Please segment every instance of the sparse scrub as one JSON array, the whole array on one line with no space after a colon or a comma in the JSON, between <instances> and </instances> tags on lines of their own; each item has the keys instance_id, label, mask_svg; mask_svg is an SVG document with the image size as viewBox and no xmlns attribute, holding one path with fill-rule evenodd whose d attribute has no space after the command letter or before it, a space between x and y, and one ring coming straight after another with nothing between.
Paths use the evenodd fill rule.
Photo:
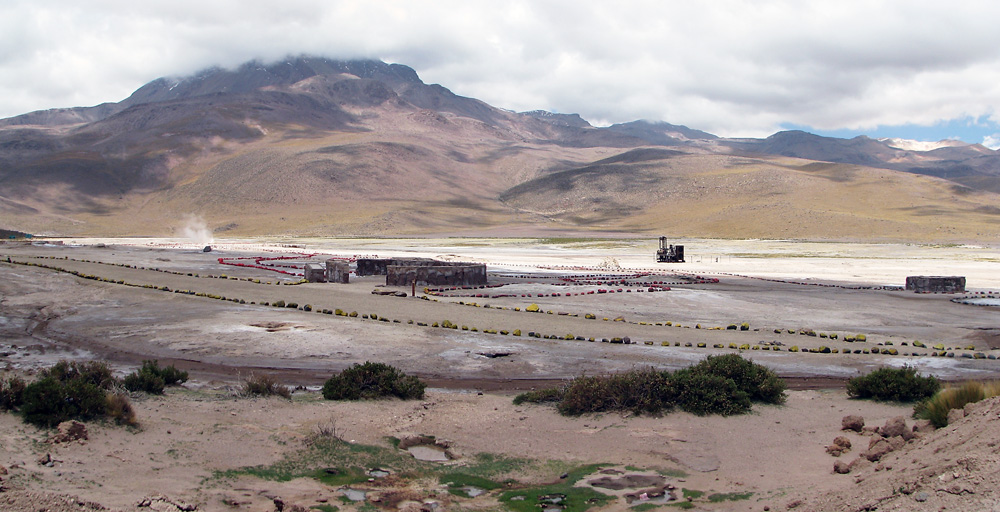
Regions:
<instances>
[{"instance_id":1,"label":"sparse scrub","mask_svg":"<svg viewBox=\"0 0 1000 512\"><path fill-rule=\"evenodd\" d=\"M854 398L868 398L887 401L908 402L925 399L934 395L941 387L940 381L932 376L925 377L917 375L916 368L906 366L902 368L880 368L866 375L850 379L847 384L847 394Z\"/></svg>"},{"instance_id":2,"label":"sparse scrub","mask_svg":"<svg viewBox=\"0 0 1000 512\"><path fill-rule=\"evenodd\" d=\"M290 388L279 383L274 376L267 374L259 374L251 373L248 377L243 380L240 390L240 395L245 397L264 396L279 396L287 399L291 399L291 392Z\"/></svg>"},{"instance_id":3,"label":"sparse scrub","mask_svg":"<svg viewBox=\"0 0 1000 512\"><path fill-rule=\"evenodd\" d=\"M127 395L119 392L114 392L106 395L106 414L118 424L134 427L139 425L134 409Z\"/></svg>"},{"instance_id":4,"label":"sparse scrub","mask_svg":"<svg viewBox=\"0 0 1000 512\"><path fill-rule=\"evenodd\" d=\"M141 391L154 394L162 394L165 386L176 385L187 381L188 377L187 372L181 371L174 366L160 367L157 360L144 360L140 369L126 376L123 380L123 386L129 391Z\"/></svg>"},{"instance_id":5,"label":"sparse scrub","mask_svg":"<svg viewBox=\"0 0 1000 512\"><path fill-rule=\"evenodd\" d=\"M418 399L423 398L426 384L414 376L408 376L395 367L382 363L365 362L364 364L356 364L327 380L322 391L324 398L331 400L346 400L375 399L393 397L404 399Z\"/></svg>"},{"instance_id":6,"label":"sparse scrub","mask_svg":"<svg viewBox=\"0 0 1000 512\"><path fill-rule=\"evenodd\" d=\"M957 386L949 386L942 389L930 398L917 404L914 408L914 417L929 420L937 429L948 425L948 413L953 409L962 409L967 403L975 403L985 399L1000 395L1000 381L970 381Z\"/></svg>"},{"instance_id":7,"label":"sparse scrub","mask_svg":"<svg viewBox=\"0 0 1000 512\"><path fill-rule=\"evenodd\" d=\"M544 389L531 391L519 394L513 399L513 404L518 405L525 403L556 403L562 400L565 392L565 388L548 388Z\"/></svg>"},{"instance_id":8,"label":"sparse scrub","mask_svg":"<svg viewBox=\"0 0 1000 512\"><path fill-rule=\"evenodd\" d=\"M4 379L0 379L0 410L15 410L19 408L23 402L23 394L26 384L24 380L17 376Z\"/></svg>"}]
</instances>

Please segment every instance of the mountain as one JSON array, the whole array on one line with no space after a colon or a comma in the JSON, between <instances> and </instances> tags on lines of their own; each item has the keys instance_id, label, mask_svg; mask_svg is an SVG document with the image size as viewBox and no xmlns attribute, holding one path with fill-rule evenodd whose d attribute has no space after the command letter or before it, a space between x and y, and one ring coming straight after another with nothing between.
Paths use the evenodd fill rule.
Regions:
<instances>
[{"instance_id":1,"label":"mountain","mask_svg":"<svg viewBox=\"0 0 1000 512\"><path fill-rule=\"evenodd\" d=\"M233 69L211 68L191 76L153 80L119 103L35 112L0 121L0 228L63 235L169 235L185 215L200 214L215 230L236 235L394 235L429 233L496 234L539 231L618 231L708 236L939 240L1000 239L996 229L1000 156L979 145L943 145L921 152L894 141L826 138L802 132L781 132L765 139L723 139L702 131L663 122L638 121L597 128L576 114L506 111L422 81L411 67L368 60L346 61L304 56L271 63L250 62Z\"/></svg>"}]
</instances>

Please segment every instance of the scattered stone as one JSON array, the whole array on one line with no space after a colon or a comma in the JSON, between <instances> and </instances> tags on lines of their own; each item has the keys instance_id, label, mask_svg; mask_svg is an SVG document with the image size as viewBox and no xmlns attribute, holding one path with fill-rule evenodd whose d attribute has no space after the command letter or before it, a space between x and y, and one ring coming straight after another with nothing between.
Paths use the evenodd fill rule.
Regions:
<instances>
[{"instance_id":1,"label":"scattered stone","mask_svg":"<svg viewBox=\"0 0 1000 512\"><path fill-rule=\"evenodd\" d=\"M176 511L183 512L192 512L197 510L197 506L195 505L173 500L163 495L155 495L146 497L139 501L135 506L139 508L149 508L158 512L172 512Z\"/></svg>"},{"instance_id":2,"label":"scattered stone","mask_svg":"<svg viewBox=\"0 0 1000 512\"><path fill-rule=\"evenodd\" d=\"M861 433L864 427L865 423L863 417L856 415L847 415L842 420L842 430L849 430Z\"/></svg>"},{"instance_id":3,"label":"scattered stone","mask_svg":"<svg viewBox=\"0 0 1000 512\"><path fill-rule=\"evenodd\" d=\"M798 507L802 505L803 501L798 499L796 500L790 501L786 506L786 508L790 510Z\"/></svg>"},{"instance_id":4,"label":"scattered stone","mask_svg":"<svg viewBox=\"0 0 1000 512\"><path fill-rule=\"evenodd\" d=\"M889 443L891 447L892 451L898 450L905 446L906 442L902 436L896 436L888 439Z\"/></svg>"},{"instance_id":5,"label":"scattered stone","mask_svg":"<svg viewBox=\"0 0 1000 512\"><path fill-rule=\"evenodd\" d=\"M888 420L880 430L881 435L886 438L890 438L903 435L908 431L905 420L901 415Z\"/></svg>"},{"instance_id":6,"label":"scattered stone","mask_svg":"<svg viewBox=\"0 0 1000 512\"><path fill-rule=\"evenodd\" d=\"M915 433L924 433L933 432L935 429L933 425L930 420L922 419L924 420L917 420L912 427L912 431Z\"/></svg>"},{"instance_id":7,"label":"scattered stone","mask_svg":"<svg viewBox=\"0 0 1000 512\"><path fill-rule=\"evenodd\" d=\"M925 491L922 491L917 493L914 497L915 501L920 502L925 502L927 501L929 497L929 493Z\"/></svg>"},{"instance_id":8,"label":"scattered stone","mask_svg":"<svg viewBox=\"0 0 1000 512\"><path fill-rule=\"evenodd\" d=\"M5 466L1 465L0 466L0 475L6 475L8 474L8 470Z\"/></svg>"},{"instance_id":9,"label":"scattered stone","mask_svg":"<svg viewBox=\"0 0 1000 512\"><path fill-rule=\"evenodd\" d=\"M850 473L851 469L851 465L839 460L834 463L834 473L839 474L846 474Z\"/></svg>"},{"instance_id":10,"label":"scattered stone","mask_svg":"<svg viewBox=\"0 0 1000 512\"><path fill-rule=\"evenodd\" d=\"M842 453L849 452L852 446L850 440L842 436L837 436L834 440L832 445L826 447L826 452L838 458Z\"/></svg>"},{"instance_id":11,"label":"scattered stone","mask_svg":"<svg viewBox=\"0 0 1000 512\"><path fill-rule=\"evenodd\" d=\"M892 451L893 451L892 445L886 439L878 439L868 450L868 451L863 454L865 458L872 462L879 461L884 456Z\"/></svg>"},{"instance_id":12,"label":"scattered stone","mask_svg":"<svg viewBox=\"0 0 1000 512\"><path fill-rule=\"evenodd\" d=\"M76 441L84 441L88 439L88 435L86 427L84 424L74 420L71 420L60 423L57 428L57 431L45 441L52 444Z\"/></svg>"}]
</instances>

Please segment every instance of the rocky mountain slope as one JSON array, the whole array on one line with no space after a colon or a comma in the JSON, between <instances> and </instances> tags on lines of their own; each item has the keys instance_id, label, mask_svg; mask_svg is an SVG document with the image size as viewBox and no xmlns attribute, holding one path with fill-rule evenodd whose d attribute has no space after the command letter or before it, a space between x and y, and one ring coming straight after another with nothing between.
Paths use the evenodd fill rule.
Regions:
<instances>
[{"instance_id":1,"label":"rocky mountain slope","mask_svg":"<svg viewBox=\"0 0 1000 512\"><path fill-rule=\"evenodd\" d=\"M189 77L156 79L119 103L35 112L0 121L0 210L5 228L44 234L81 235L169 235L183 215L200 215L215 229L233 234L382 235L433 233L504 233L517 226L524 230L649 232L685 236L840 238L876 240L996 240L1000 183L1000 155L979 145L948 146L926 151L899 148L900 143L862 138L844 140L786 131L762 140L728 139L670 123L641 121L596 128L577 115L506 111L423 82L410 67L376 61L340 61L304 56L271 64L252 62L233 70L210 69Z\"/></svg>"}]
</instances>

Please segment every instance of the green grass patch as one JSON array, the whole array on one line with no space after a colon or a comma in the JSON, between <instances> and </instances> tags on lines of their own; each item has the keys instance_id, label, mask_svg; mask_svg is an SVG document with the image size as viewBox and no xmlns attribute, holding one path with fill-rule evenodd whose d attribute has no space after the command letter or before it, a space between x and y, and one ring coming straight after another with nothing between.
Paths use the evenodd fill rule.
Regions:
<instances>
[{"instance_id":1,"label":"green grass patch","mask_svg":"<svg viewBox=\"0 0 1000 512\"><path fill-rule=\"evenodd\" d=\"M310 507L310 509L317 510L321 512L339 512L339 508L333 505L325 504L321 504L319 505L315 505Z\"/></svg>"},{"instance_id":2,"label":"green grass patch","mask_svg":"<svg viewBox=\"0 0 1000 512\"><path fill-rule=\"evenodd\" d=\"M700 498L705 495L705 492L697 490L682 488L682 496L686 499L692 499L692 500Z\"/></svg>"},{"instance_id":3,"label":"green grass patch","mask_svg":"<svg viewBox=\"0 0 1000 512\"><path fill-rule=\"evenodd\" d=\"M737 501L749 499L753 494L753 492L735 492L731 493L715 493L708 496L708 502L717 503L727 501Z\"/></svg>"},{"instance_id":4,"label":"green grass patch","mask_svg":"<svg viewBox=\"0 0 1000 512\"><path fill-rule=\"evenodd\" d=\"M557 483L548 485L507 491L501 494L499 501L511 510L518 512L536 512L547 505L559 505L564 512L581 512L591 508L601 506L615 498L586 487L573 487L576 482L598 470L602 466L596 464L576 468L568 472L568 476Z\"/></svg>"}]
</instances>

